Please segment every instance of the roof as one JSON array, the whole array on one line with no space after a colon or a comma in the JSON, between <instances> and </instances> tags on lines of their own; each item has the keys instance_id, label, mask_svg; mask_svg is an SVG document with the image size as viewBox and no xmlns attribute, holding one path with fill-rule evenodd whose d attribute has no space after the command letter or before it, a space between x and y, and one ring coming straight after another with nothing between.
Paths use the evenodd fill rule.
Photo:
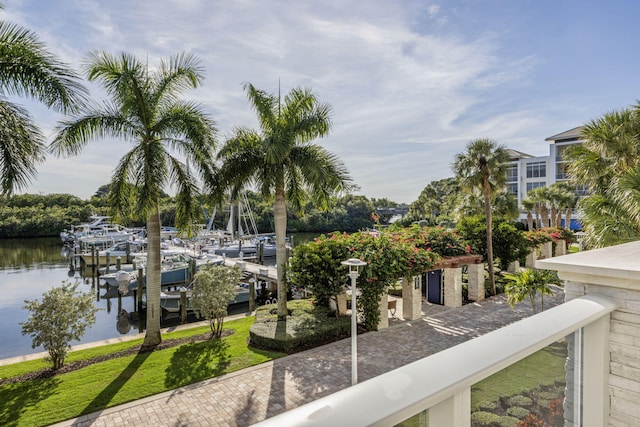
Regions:
<instances>
[{"instance_id":1,"label":"roof","mask_svg":"<svg viewBox=\"0 0 640 427\"><path fill-rule=\"evenodd\" d=\"M585 126L579 126L563 132L549 137L544 140L547 141L555 141L573 139L582 139L582 131Z\"/></svg>"},{"instance_id":2,"label":"roof","mask_svg":"<svg viewBox=\"0 0 640 427\"><path fill-rule=\"evenodd\" d=\"M531 158L535 157L535 156L515 150L511 149L506 150L512 160L515 160L525 158Z\"/></svg>"}]
</instances>

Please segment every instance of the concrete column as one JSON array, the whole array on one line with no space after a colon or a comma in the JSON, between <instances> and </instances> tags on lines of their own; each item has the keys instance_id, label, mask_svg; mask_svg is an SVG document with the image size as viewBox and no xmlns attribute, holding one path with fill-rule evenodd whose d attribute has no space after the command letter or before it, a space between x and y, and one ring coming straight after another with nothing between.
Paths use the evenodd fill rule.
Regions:
<instances>
[{"instance_id":1,"label":"concrete column","mask_svg":"<svg viewBox=\"0 0 640 427\"><path fill-rule=\"evenodd\" d=\"M421 276L417 276L412 279L402 278L402 317L406 320L414 320L422 317L421 308L421 289L422 283Z\"/></svg>"},{"instance_id":2,"label":"concrete column","mask_svg":"<svg viewBox=\"0 0 640 427\"><path fill-rule=\"evenodd\" d=\"M389 315L388 310L388 296L386 293L381 296L379 303L380 317L380 321L378 325L378 330L388 328L389 324L389 318L388 320Z\"/></svg>"},{"instance_id":3,"label":"concrete column","mask_svg":"<svg viewBox=\"0 0 640 427\"><path fill-rule=\"evenodd\" d=\"M510 273L514 274L520 271L520 264L518 260L512 262L508 265L507 272Z\"/></svg>"},{"instance_id":4,"label":"concrete column","mask_svg":"<svg viewBox=\"0 0 640 427\"><path fill-rule=\"evenodd\" d=\"M556 243L555 257L556 256L561 256L566 254L567 252L567 248L566 241L563 239L559 239Z\"/></svg>"},{"instance_id":5,"label":"concrete column","mask_svg":"<svg viewBox=\"0 0 640 427\"><path fill-rule=\"evenodd\" d=\"M640 241L543 260L537 262L537 268L557 270L560 279L564 281L565 300L567 301L586 295L604 296L618 305L610 315L584 326L583 333L568 337L569 362L572 357L583 359L576 365L582 372L567 371L568 388L565 405L565 419L576 422L584 426L623 426L640 425L640 316L640 262L638 258L640 251ZM571 393L571 383L582 380L582 411L571 411L577 404L578 393Z\"/></svg>"},{"instance_id":6,"label":"concrete column","mask_svg":"<svg viewBox=\"0 0 640 427\"><path fill-rule=\"evenodd\" d=\"M457 268L445 268L443 272L444 276L444 305L447 307L462 307L462 268Z\"/></svg>"},{"instance_id":7,"label":"concrete column","mask_svg":"<svg viewBox=\"0 0 640 427\"><path fill-rule=\"evenodd\" d=\"M536 248L533 248L531 252L526 256L525 265L526 268L535 268L536 262L538 258L537 256L538 250L537 246Z\"/></svg>"},{"instance_id":8,"label":"concrete column","mask_svg":"<svg viewBox=\"0 0 640 427\"><path fill-rule=\"evenodd\" d=\"M347 303L346 292L337 295L337 313L340 315L346 315L347 313Z\"/></svg>"},{"instance_id":9,"label":"concrete column","mask_svg":"<svg viewBox=\"0 0 640 427\"><path fill-rule=\"evenodd\" d=\"M480 301L485 299L485 288L484 263L480 263L478 264L470 264L467 266L468 270L468 296L469 300L476 301Z\"/></svg>"},{"instance_id":10,"label":"concrete column","mask_svg":"<svg viewBox=\"0 0 640 427\"><path fill-rule=\"evenodd\" d=\"M541 254L540 258L543 259L547 259L552 257L552 247L553 243L551 242L546 242L541 245L540 250L541 248Z\"/></svg>"}]
</instances>

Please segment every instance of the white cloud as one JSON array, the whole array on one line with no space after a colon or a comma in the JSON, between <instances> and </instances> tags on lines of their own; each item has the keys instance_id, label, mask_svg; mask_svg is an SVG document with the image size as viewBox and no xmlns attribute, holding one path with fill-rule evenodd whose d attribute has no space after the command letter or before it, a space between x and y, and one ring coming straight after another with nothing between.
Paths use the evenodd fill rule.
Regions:
<instances>
[{"instance_id":1,"label":"white cloud","mask_svg":"<svg viewBox=\"0 0 640 427\"><path fill-rule=\"evenodd\" d=\"M330 138L318 141L342 158L365 195L387 197L410 203L429 181L450 176L449 163L471 138L486 137L519 141L533 127L542 125L539 110L534 117L525 117L531 110L524 107L513 112L513 98L501 99L505 91L527 86L538 62L532 53L506 58L501 48L506 42L496 30L479 30L473 39L454 32L422 31L446 25L447 13L442 5L413 2L372 1L360 6L340 1L323 2L199 1L165 0L48 2L48 20L39 14L37 2L24 0L13 16L20 18L22 24L37 31L52 49L76 65L93 48L115 53L125 50L154 65L158 59L182 51L192 52L202 59L207 75L205 87L185 95L202 103L216 121L222 138L236 126L256 127L255 113L251 110L240 85L246 81L270 92L277 92L280 79L283 93L296 86L310 86L322 100L331 104L334 111L334 127ZM85 187L63 188L69 180L62 181L61 164L47 161L30 191L39 191L60 178L61 191L87 196L108 179L122 152L105 153L92 142L74 162L104 176L82 180ZM57 116L42 125L50 130ZM102 159L102 168L95 167L94 158ZM91 89L98 99L102 91Z\"/></svg>"}]
</instances>

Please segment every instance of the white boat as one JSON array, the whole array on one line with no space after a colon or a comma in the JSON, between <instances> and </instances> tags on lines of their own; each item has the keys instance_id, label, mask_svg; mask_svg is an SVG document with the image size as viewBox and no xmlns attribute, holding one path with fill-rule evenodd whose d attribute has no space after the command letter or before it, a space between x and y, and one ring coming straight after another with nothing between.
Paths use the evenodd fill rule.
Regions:
<instances>
[{"instance_id":1,"label":"white boat","mask_svg":"<svg viewBox=\"0 0 640 427\"><path fill-rule=\"evenodd\" d=\"M65 230L60 233L61 240L65 243L78 243L86 245L105 243L116 243L122 241L132 240L134 238L143 238L145 232L144 228L127 228L111 222L111 216L105 216L91 215L91 222L73 226L69 230Z\"/></svg>"},{"instance_id":2,"label":"white boat","mask_svg":"<svg viewBox=\"0 0 640 427\"><path fill-rule=\"evenodd\" d=\"M180 311L181 303L181 290L176 290L172 291L162 291L160 296L161 300L160 306L165 310L172 313ZM241 283L233 287L234 289L235 295L233 299L229 301L229 305L244 303L249 301L249 283ZM186 307L187 311L193 311L190 301L191 297L191 289L186 289ZM256 295L257 297L257 290Z\"/></svg>"},{"instance_id":3,"label":"white boat","mask_svg":"<svg viewBox=\"0 0 640 427\"><path fill-rule=\"evenodd\" d=\"M212 258L208 257L204 258L194 258L184 254L180 254L166 257L161 264L161 288L164 290L176 289L187 285L190 277L190 273L189 269L193 266L197 272L201 266L206 264L213 265L220 264L224 261L222 257ZM127 283L127 289L121 288L121 292L124 296L129 292L138 288L138 276L137 271L126 271L122 270L117 272L101 276L109 287L118 287L123 283ZM146 282L146 274L142 279Z\"/></svg>"}]
</instances>

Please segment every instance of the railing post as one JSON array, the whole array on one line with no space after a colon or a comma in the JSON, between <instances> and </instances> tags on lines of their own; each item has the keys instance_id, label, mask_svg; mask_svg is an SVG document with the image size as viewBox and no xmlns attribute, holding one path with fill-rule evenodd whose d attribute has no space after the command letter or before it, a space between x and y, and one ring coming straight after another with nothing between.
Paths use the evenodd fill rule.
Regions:
<instances>
[{"instance_id":1,"label":"railing post","mask_svg":"<svg viewBox=\"0 0 640 427\"><path fill-rule=\"evenodd\" d=\"M448 398L436 405L429 408L429 425L441 427L470 427L470 410L471 406L470 387L468 387Z\"/></svg>"},{"instance_id":2,"label":"railing post","mask_svg":"<svg viewBox=\"0 0 640 427\"><path fill-rule=\"evenodd\" d=\"M582 359L583 363L582 404L583 412L581 425L586 427L606 426L609 407L608 387L609 383L609 345L610 315L607 315L583 328L583 352Z\"/></svg>"}]
</instances>

